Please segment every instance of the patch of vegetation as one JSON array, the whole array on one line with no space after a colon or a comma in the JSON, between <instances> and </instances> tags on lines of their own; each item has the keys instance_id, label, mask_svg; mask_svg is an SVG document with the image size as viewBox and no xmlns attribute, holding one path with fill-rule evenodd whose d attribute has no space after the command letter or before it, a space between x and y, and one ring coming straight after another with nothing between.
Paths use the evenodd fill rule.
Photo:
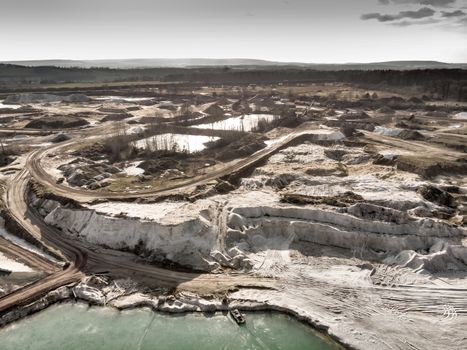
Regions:
<instances>
[{"instance_id":1,"label":"patch of vegetation","mask_svg":"<svg viewBox=\"0 0 467 350\"><path fill-rule=\"evenodd\" d=\"M31 121L25 125L25 128L42 129L55 129L72 128L84 126L90 124L86 120L78 117L68 116L45 116L47 117L42 117Z\"/></svg>"}]
</instances>

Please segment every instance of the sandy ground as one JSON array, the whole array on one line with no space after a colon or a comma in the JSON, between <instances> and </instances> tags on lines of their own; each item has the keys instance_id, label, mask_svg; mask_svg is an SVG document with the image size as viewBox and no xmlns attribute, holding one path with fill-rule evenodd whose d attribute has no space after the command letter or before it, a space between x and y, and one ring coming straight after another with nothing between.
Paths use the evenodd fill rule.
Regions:
<instances>
[{"instance_id":1,"label":"sandy ground","mask_svg":"<svg viewBox=\"0 0 467 350\"><path fill-rule=\"evenodd\" d=\"M462 221L467 184L465 179L448 174L428 179L414 173L402 171L395 166L373 164L377 157L391 158L396 155L420 157L425 155L455 161L465 156L464 152L444 144L395 138L392 129L379 129L375 132L366 131L349 146L343 142L344 134L322 127L316 143L307 142L280 150L241 181L239 187L227 194L219 194L192 202L173 201L151 204L110 202L88 205L83 209L59 207L47 200L41 202L46 224L63 229L63 234L83 241L96 252L109 247L140 254L148 251L185 266L206 268L206 263L222 276L241 276L268 282L260 286L242 285L207 297L196 278L179 284L174 292L175 303L158 302L156 294L135 292L134 287L118 287L125 292L114 298L114 305L120 307L147 305L170 311L201 311L203 302L217 309L225 295L232 304L245 308L272 308L290 312L320 327L345 344L358 349L467 349L467 339L464 335L467 324L467 233ZM459 186L453 193L457 202L451 209L423 197L418 190L423 186L454 185ZM100 106L120 108L131 104L106 101L92 106L54 104L39 107L50 113L93 111L95 120L103 115L95 112ZM66 154L42 160L51 177L56 179L61 175L55 168L73 159ZM353 99L363 91L337 85L319 93L324 95L330 92ZM82 298L102 303L102 291L82 286L75 290ZM313 199L313 204L288 203L281 199L286 194L297 194ZM132 113L135 118L161 113L157 106L145 106ZM270 145L280 141L291 130L280 129L270 132ZM19 272L26 268L0 254L0 264L13 267ZM188 291L196 292L190 302L184 301L182 295ZM452 119L456 129L463 130L462 119ZM434 133L447 126L443 121L434 126ZM448 219L439 219L439 212L447 213ZM311 121L317 127L325 120ZM319 86L307 92L318 93Z\"/></svg>"},{"instance_id":2,"label":"sandy ground","mask_svg":"<svg viewBox=\"0 0 467 350\"><path fill-rule=\"evenodd\" d=\"M44 252L43 251L32 244L27 242L24 240L12 234L6 230L3 226L3 221L0 225L0 236L14 244L26 250L34 253L35 254L45 258L53 262L57 262L56 258L55 258Z\"/></svg>"},{"instance_id":3,"label":"sandy ground","mask_svg":"<svg viewBox=\"0 0 467 350\"><path fill-rule=\"evenodd\" d=\"M155 221L176 223L185 220L193 219L198 217L201 206L200 204L196 205L188 203L170 202L166 202L155 204L120 203L116 202L117 203L102 203L89 206L89 208L109 215L117 215L123 213L128 217Z\"/></svg>"},{"instance_id":4,"label":"sandy ground","mask_svg":"<svg viewBox=\"0 0 467 350\"><path fill-rule=\"evenodd\" d=\"M32 272L33 270L29 267L21 263L9 258L2 253L0 251L0 269L7 270L13 272Z\"/></svg>"}]
</instances>

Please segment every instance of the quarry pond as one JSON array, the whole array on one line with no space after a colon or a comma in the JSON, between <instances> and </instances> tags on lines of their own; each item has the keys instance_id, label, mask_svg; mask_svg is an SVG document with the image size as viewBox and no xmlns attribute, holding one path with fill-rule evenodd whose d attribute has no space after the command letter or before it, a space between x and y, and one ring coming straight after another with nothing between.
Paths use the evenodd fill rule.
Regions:
<instances>
[{"instance_id":1,"label":"quarry pond","mask_svg":"<svg viewBox=\"0 0 467 350\"><path fill-rule=\"evenodd\" d=\"M134 145L139 148L146 149L148 148L153 151L159 150L183 152L192 153L201 151L206 148L205 144L220 139L217 137L212 137L199 135L181 134L166 133L160 134L151 137L136 141Z\"/></svg>"},{"instance_id":2,"label":"quarry pond","mask_svg":"<svg viewBox=\"0 0 467 350\"><path fill-rule=\"evenodd\" d=\"M242 131L249 132L256 128L261 122L268 123L272 122L277 116L270 114L248 114L243 116L233 117L212 123L203 124L199 125L194 125L195 128L207 129L220 130L227 130Z\"/></svg>"},{"instance_id":3,"label":"quarry pond","mask_svg":"<svg viewBox=\"0 0 467 350\"><path fill-rule=\"evenodd\" d=\"M116 349L206 349L291 349L332 350L341 348L308 326L286 315L275 313L246 313L247 323L241 326L237 325L229 315L221 313L209 314L194 313L175 315L156 313L148 309L137 309L122 311L106 307L89 307L83 303L74 304L66 303L53 306L44 311L10 325L0 330L3 350L29 349L34 350Z\"/></svg>"}]
</instances>

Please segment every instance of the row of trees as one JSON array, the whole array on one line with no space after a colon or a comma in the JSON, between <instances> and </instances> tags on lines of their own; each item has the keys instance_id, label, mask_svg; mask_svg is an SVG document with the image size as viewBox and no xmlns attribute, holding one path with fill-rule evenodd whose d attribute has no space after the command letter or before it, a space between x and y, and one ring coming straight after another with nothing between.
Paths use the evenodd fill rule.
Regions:
<instances>
[{"instance_id":1,"label":"row of trees","mask_svg":"<svg viewBox=\"0 0 467 350\"><path fill-rule=\"evenodd\" d=\"M384 85L391 86L420 86L425 91L434 93L445 99L449 98L463 101L467 101L467 69L429 69L407 70L338 70L334 71L292 67L267 67L225 69L221 67L193 68L165 68L121 69L95 68L88 69L47 67L26 67L0 64L0 84L5 91L26 83L34 83L38 84L45 82L51 83L74 82L96 82L100 83L122 81L157 81L174 82L179 81L200 84L243 84L317 82L345 82L359 84Z\"/></svg>"}]
</instances>

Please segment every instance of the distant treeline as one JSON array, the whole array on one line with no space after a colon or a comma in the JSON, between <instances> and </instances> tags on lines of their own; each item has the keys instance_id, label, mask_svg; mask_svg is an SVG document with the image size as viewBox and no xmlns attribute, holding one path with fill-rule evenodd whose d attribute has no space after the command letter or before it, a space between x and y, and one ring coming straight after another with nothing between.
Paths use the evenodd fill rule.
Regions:
<instances>
[{"instance_id":1,"label":"distant treeline","mask_svg":"<svg viewBox=\"0 0 467 350\"><path fill-rule=\"evenodd\" d=\"M232 83L236 84L249 83L274 83L281 82L286 83L315 82L319 83L334 82L341 82L359 84L365 86L390 86L397 87L420 86L427 94L434 95L441 99L453 99L461 101L467 101L467 70L457 69L444 69L406 70L402 71L392 70L367 70L319 71L307 69L245 70L225 70L199 72L195 71L189 71L173 74L165 78L170 81L197 81L209 83Z\"/></svg>"},{"instance_id":2,"label":"distant treeline","mask_svg":"<svg viewBox=\"0 0 467 350\"><path fill-rule=\"evenodd\" d=\"M21 66L0 64L0 90L5 90L20 86L25 86L62 83L82 83L136 81L184 82L206 84L247 84L282 83L287 84L313 82L319 83L332 82L341 82L358 84L363 86L420 87L423 92L441 99L453 99L461 101L467 101L467 70L459 69L389 70L356 70L322 71L305 68L287 67L217 67L195 68L153 68L129 69L89 68L27 67Z\"/></svg>"},{"instance_id":3,"label":"distant treeline","mask_svg":"<svg viewBox=\"0 0 467 350\"><path fill-rule=\"evenodd\" d=\"M160 81L164 78L170 75L179 73L183 69L175 68L128 69L92 68L65 68L45 66L43 67L29 67L5 64L0 64L0 87L11 87L17 85L23 85L32 84L36 85L45 84L74 83L114 82L127 81Z\"/></svg>"}]
</instances>

